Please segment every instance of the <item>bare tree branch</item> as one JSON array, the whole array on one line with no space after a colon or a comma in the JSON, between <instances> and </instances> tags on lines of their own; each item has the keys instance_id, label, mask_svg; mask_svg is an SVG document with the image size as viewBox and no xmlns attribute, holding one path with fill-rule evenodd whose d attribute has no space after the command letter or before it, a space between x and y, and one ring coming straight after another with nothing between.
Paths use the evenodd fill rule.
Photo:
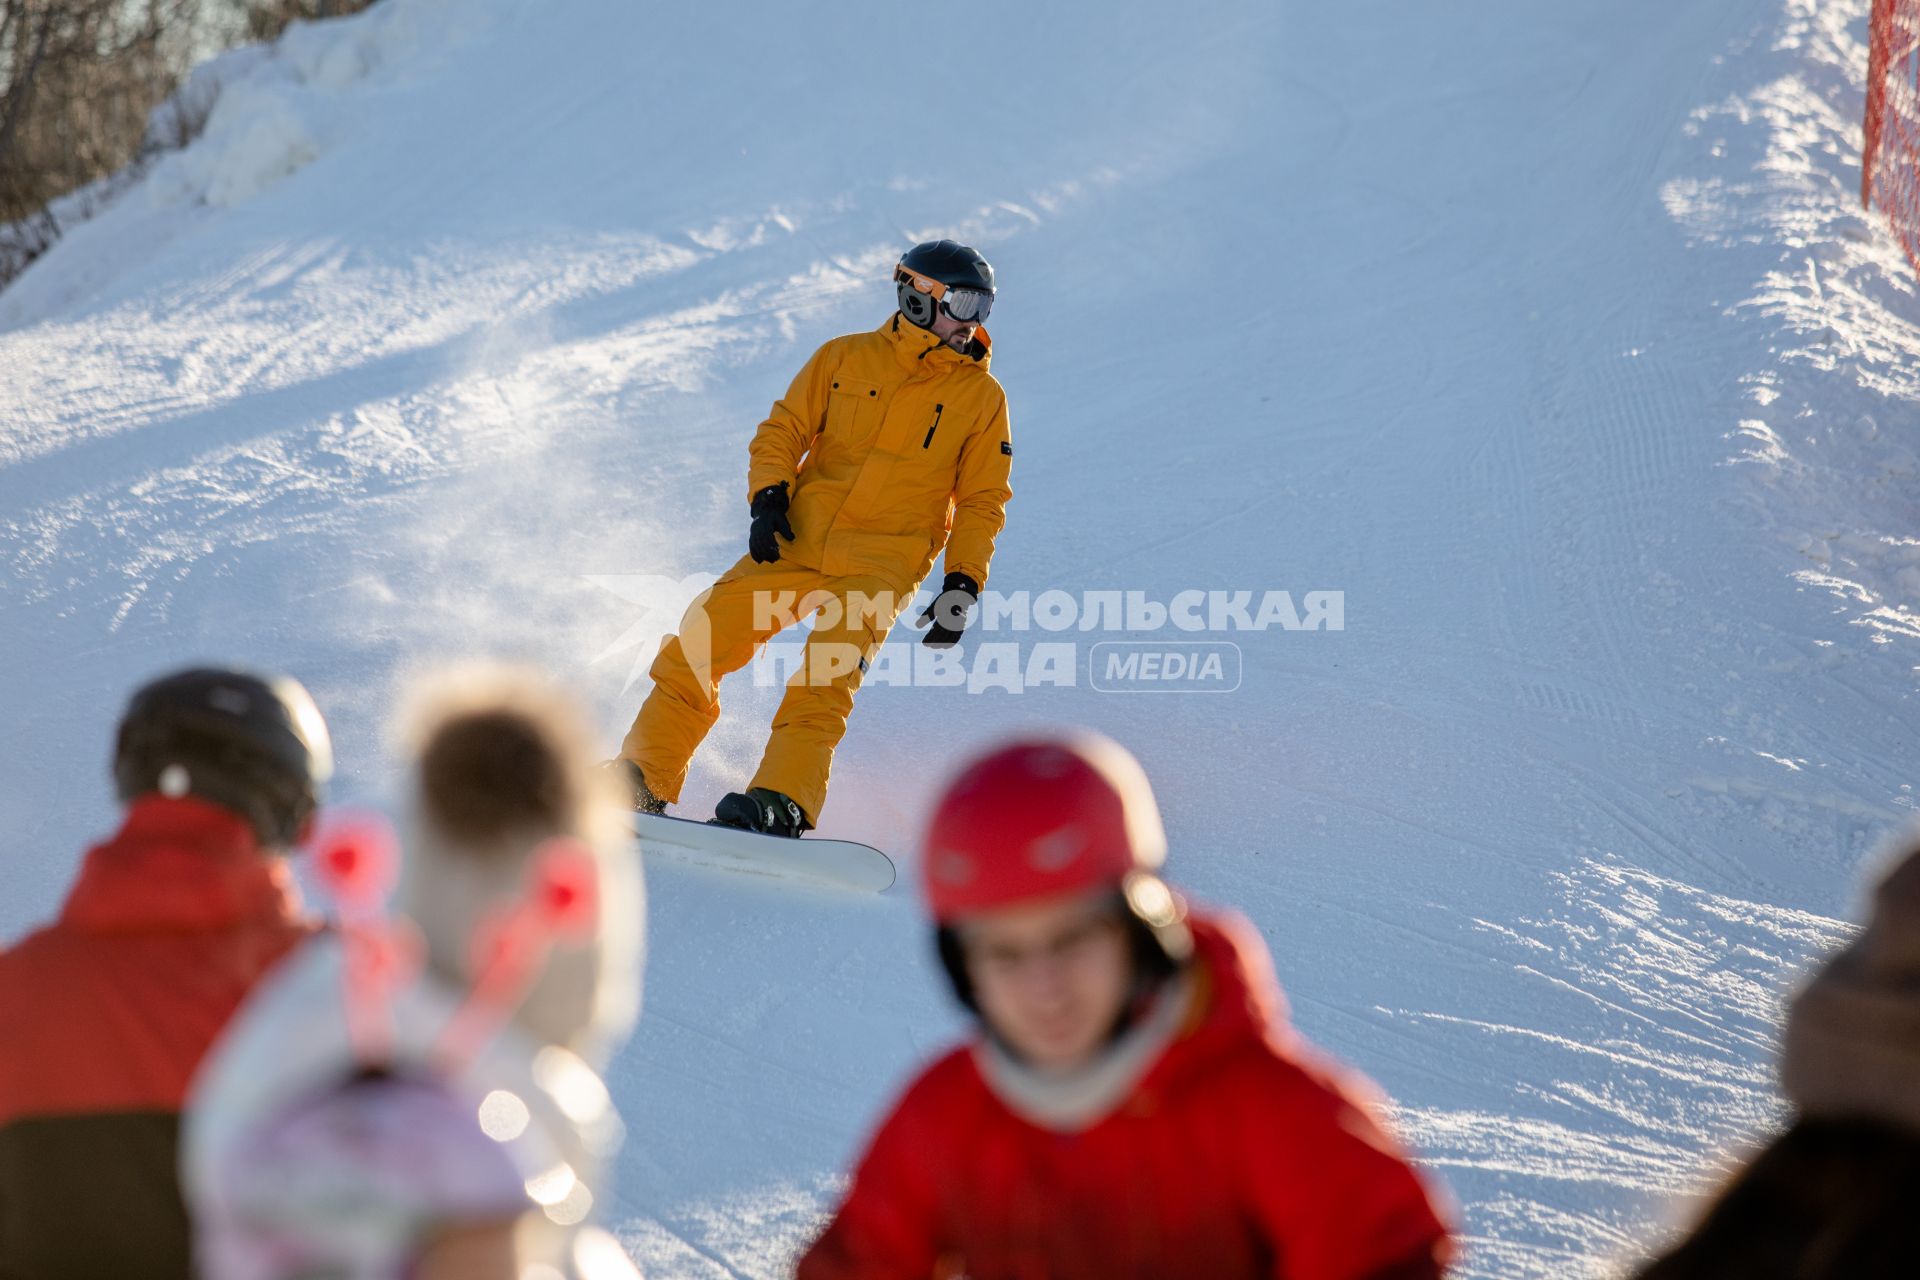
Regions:
<instances>
[{"instance_id":1,"label":"bare tree branch","mask_svg":"<svg viewBox=\"0 0 1920 1280\"><path fill-rule=\"evenodd\" d=\"M9 81L4 108L4 116L0 118L0 173L4 172L15 162L12 153L14 141L33 101L33 92L40 69L44 63L51 39L53 20L48 16L42 19L33 42L33 51L21 73Z\"/></svg>"}]
</instances>

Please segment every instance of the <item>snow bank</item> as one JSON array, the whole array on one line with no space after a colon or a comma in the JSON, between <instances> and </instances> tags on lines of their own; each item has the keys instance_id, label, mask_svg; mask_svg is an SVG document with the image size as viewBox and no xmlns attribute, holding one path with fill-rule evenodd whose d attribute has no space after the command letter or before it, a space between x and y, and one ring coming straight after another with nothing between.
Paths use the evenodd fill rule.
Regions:
<instances>
[{"instance_id":1,"label":"snow bank","mask_svg":"<svg viewBox=\"0 0 1920 1280\"><path fill-rule=\"evenodd\" d=\"M50 317L108 286L123 271L152 260L180 226L179 211L199 204L228 209L247 202L312 163L367 122L341 100L357 91L371 95L426 74L467 36L489 24L485 12L446 0L388 0L359 14L321 22L295 22L275 43L231 49L198 65L183 86L151 113L141 156L134 165L62 200L51 210L59 236L67 235L124 201L110 228L90 233L68 269L27 273L0 294L0 329Z\"/></svg>"},{"instance_id":2,"label":"snow bank","mask_svg":"<svg viewBox=\"0 0 1920 1280\"><path fill-rule=\"evenodd\" d=\"M1864 1L1837 5L1791 0L1767 44L1742 66L1747 84L1728 97L1694 111L1687 132L1707 146L1698 173L1668 183L1662 193L1670 212L1704 247L1737 250L1754 274L1746 290L1721 301L1729 320L1765 343L1765 356L1741 376L1747 408L1731 432L1729 462L1744 471L1749 508L1787 554L1795 579L1831 600L1834 614L1866 632L1897 663L1909 663L1920 635L1920 551L1913 494L1920 458L1920 287L1881 214L1861 209L1858 198L1867 57Z\"/></svg>"}]
</instances>

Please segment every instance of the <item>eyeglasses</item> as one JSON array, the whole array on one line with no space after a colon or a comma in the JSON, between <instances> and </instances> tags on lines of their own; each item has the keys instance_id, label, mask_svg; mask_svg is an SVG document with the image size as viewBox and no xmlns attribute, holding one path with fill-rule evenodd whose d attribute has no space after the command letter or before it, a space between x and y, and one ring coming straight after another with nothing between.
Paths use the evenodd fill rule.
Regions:
<instances>
[{"instance_id":1,"label":"eyeglasses","mask_svg":"<svg viewBox=\"0 0 1920 1280\"><path fill-rule=\"evenodd\" d=\"M1102 911L1093 913L1035 945L1029 946L998 942L987 943L962 937L968 964L983 976L1005 979L1016 978L1040 965L1062 965L1069 968L1081 967L1096 953L1100 943L1120 929L1121 921L1113 911Z\"/></svg>"},{"instance_id":2,"label":"eyeglasses","mask_svg":"<svg viewBox=\"0 0 1920 1280\"><path fill-rule=\"evenodd\" d=\"M896 281L907 284L920 293L928 295L939 303L941 310L951 318L964 323L984 322L990 314L994 298L992 293L980 290L951 287L901 266L896 273Z\"/></svg>"}]
</instances>

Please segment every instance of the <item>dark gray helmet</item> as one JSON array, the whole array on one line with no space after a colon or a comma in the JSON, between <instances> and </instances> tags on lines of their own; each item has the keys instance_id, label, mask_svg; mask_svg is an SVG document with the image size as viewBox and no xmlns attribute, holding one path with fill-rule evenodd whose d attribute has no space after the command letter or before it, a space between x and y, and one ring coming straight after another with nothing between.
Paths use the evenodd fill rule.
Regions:
<instances>
[{"instance_id":1,"label":"dark gray helmet","mask_svg":"<svg viewBox=\"0 0 1920 1280\"><path fill-rule=\"evenodd\" d=\"M990 312L995 292L994 269L976 249L945 239L916 245L901 258L895 273L900 310L913 325L930 328L938 308L958 320L984 321ZM936 297L913 279L936 282L942 292Z\"/></svg>"},{"instance_id":2,"label":"dark gray helmet","mask_svg":"<svg viewBox=\"0 0 1920 1280\"><path fill-rule=\"evenodd\" d=\"M264 847L287 848L302 840L334 766L328 730L311 696L296 680L227 669L201 668L178 672L153 681L133 694L119 727L113 766L117 790L122 802L156 791L170 795L192 794L246 818Z\"/></svg>"}]
</instances>

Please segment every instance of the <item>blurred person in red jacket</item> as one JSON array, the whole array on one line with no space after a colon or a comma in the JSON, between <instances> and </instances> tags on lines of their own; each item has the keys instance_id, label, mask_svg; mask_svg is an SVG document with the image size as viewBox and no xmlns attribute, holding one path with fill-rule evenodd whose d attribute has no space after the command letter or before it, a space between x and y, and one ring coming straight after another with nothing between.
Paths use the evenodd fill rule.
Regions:
<instances>
[{"instance_id":1,"label":"blurred person in red jacket","mask_svg":"<svg viewBox=\"0 0 1920 1280\"><path fill-rule=\"evenodd\" d=\"M839 1211L798 1265L799 1280L884 1280L932 1277L1003 1280L1202 1276L1210 1280L1433 1280L1443 1274L1451 1245L1437 1200L1372 1114L1372 1086L1317 1054L1289 1025L1265 947L1249 923L1230 915L1190 911L1157 875L1167 847L1158 812L1140 765L1112 741L1088 735L1017 742L979 758L950 785L927 827L921 869L940 956L959 1001L978 1018L980 1035L924 1070L876 1133Z\"/></svg>"},{"instance_id":2,"label":"blurred person in red jacket","mask_svg":"<svg viewBox=\"0 0 1920 1280\"><path fill-rule=\"evenodd\" d=\"M191 1241L176 1170L179 1117L189 1082L206 1051L250 988L310 931L283 854L304 837L333 764L327 730L310 696L296 681L222 669L197 669L161 678L135 693L119 727L113 773L126 818L115 836L90 851L58 919L0 955L0 1277L187 1277Z\"/></svg>"}]
</instances>

